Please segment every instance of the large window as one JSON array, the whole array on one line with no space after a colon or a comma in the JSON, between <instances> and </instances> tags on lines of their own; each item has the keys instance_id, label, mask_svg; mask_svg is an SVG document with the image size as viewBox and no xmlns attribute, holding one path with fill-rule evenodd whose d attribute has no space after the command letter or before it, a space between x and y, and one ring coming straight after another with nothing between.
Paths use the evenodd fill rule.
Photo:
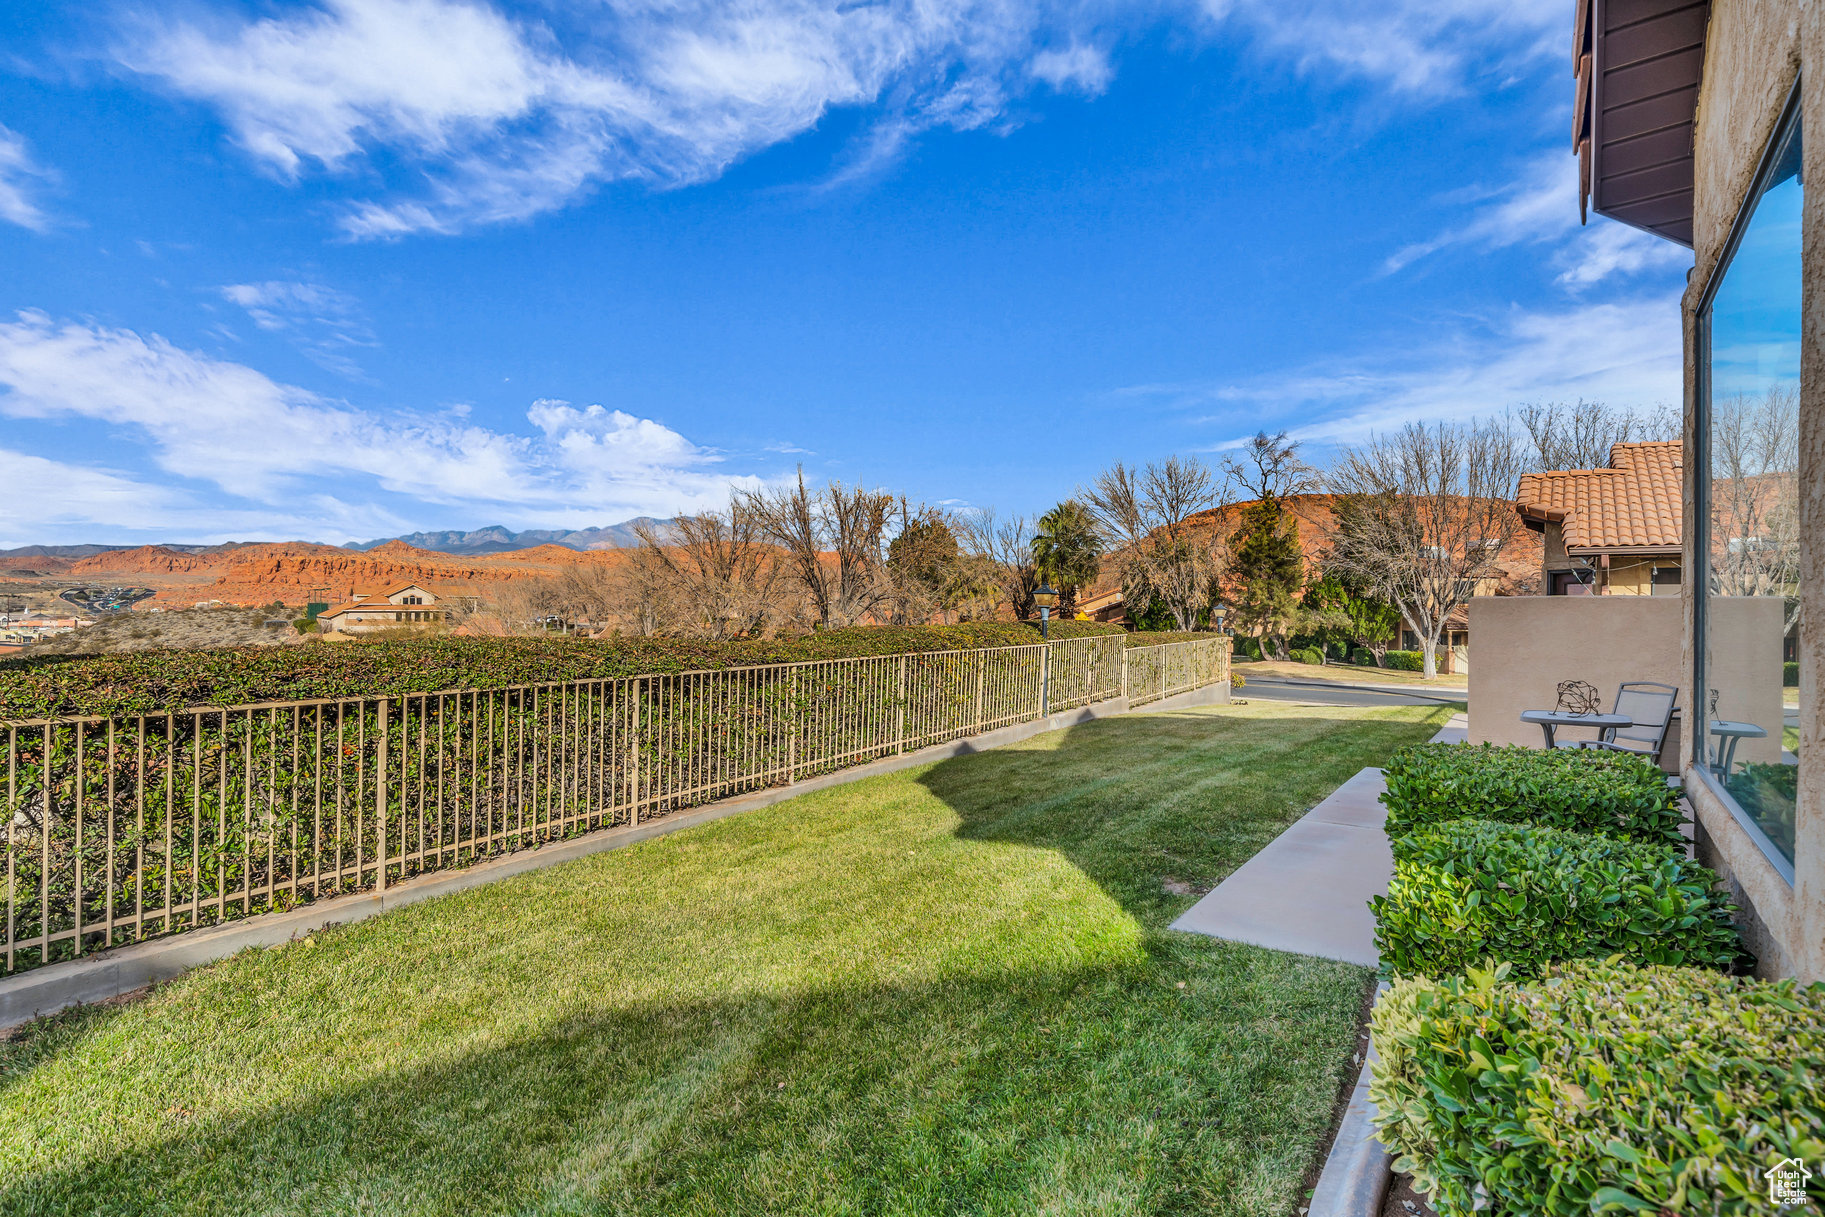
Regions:
<instances>
[{"instance_id":1,"label":"large window","mask_svg":"<svg viewBox=\"0 0 1825 1217\"><path fill-rule=\"evenodd\" d=\"M1796 104L1790 103L1765 157L1700 315L1701 360L1699 439L1699 559L1703 566L1698 624L1703 643L1697 673L1695 756L1727 798L1759 829L1781 869L1791 873L1798 764L1796 667L1787 661L1798 626L1798 411L1801 322L1801 130Z\"/></svg>"}]
</instances>

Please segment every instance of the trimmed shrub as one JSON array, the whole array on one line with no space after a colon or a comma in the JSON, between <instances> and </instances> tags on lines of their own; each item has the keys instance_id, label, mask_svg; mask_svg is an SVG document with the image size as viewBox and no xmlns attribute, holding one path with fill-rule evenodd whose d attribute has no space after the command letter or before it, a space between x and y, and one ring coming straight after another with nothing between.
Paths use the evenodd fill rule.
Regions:
<instances>
[{"instance_id":1,"label":"trimmed shrub","mask_svg":"<svg viewBox=\"0 0 1825 1217\"><path fill-rule=\"evenodd\" d=\"M1247 661L1259 661L1262 656L1260 645L1258 640L1248 637L1238 637L1235 641L1235 653Z\"/></svg>"},{"instance_id":2,"label":"trimmed shrub","mask_svg":"<svg viewBox=\"0 0 1825 1217\"><path fill-rule=\"evenodd\" d=\"M804 638L720 643L677 639L579 639L560 636L499 638L432 636L287 647L146 651L95 656L43 656L0 661L0 719L62 715L143 713L188 707L297 699L385 696L456 688L489 689L522 684L665 673L796 661L1036 644L1041 639L1037 623L1004 622L922 627L856 627L823 631ZM1071 622L1054 624L1054 638L1121 634L1118 626Z\"/></svg>"},{"instance_id":3,"label":"trimmed shrub","mask_svg":"<svg viewBox=\"0 0 1825 1217\"><path fill-rule=\"evenodd\" d=\"M1420 743L1397 751L1384 768L1387 790L1380 800L1388 807L1387 832L1396 838L1418 826L1468 818L1537 825L1670 845L1683 845L1678 797L1659 768L1647 760L1629 754L1579 749L1536 750L1516 745L1502 747Z\"/></svg>"},{"instance_id":4,"label":"trimmed shrub","mask_svg":"<svg viewBox=\"0 0 1825 1217\"><path fill-rule=\"evenodd\" d=\"M1783 662L1783 687L1797 687L1799 683L1799 664L1795 662Z\"/></svg>"},{"instance_id":5,"label":"trimmed shrub","mask_svg":"<svg viewBox=\"0 0 1825 1217\"><path fill-rule=\"evenodd\" d=\"M1324 665L1324 657L1322 652L1315 648L1302 648L1291 652L1291 657L1293 661L1309 665Z\"/></svg>"},{"instance_id":6,"label":"trimmed shrub","mask_svg":"<svg viewBox=\"0 0 1825 1217\"><path fill-rule=\"evenodd\" d=\"M1424 672L1424 654L1419 651L1405 651L1389 650L1386 654L1386 665L1388 669L1418 672Z\"/></svg>"},{"instance_id":7,"label":"trimmed shrub","mask_svg":"<svg viewBox=\"0 0 1825 1217\"><path fill-rule=\"evenodd\" d=\"M1357 648L1350 654L1349 661L1356 666L1371 667L1378 667L1374 654L1369 650L1362 648Z\"/></svg>"},{"instance_id":8,"label":"trimmed shrub","mask_svg":"<svg viewBox=\"0 0 1825 1217\"><path fill-rule=\"evenodd\" d=\"M1492 958L1510 963L1517 975L1536 975L1553 961L1621 955L1642 963L1728 968L1742 954L1731 901L1719 890L1717 874L1685 858L1683 849L1558 830L1477 820L1461 820L1417 829L1394 842L1395 869L1388 894L1370 900L1377 920L1376 941L1385 971L1400 975L1444 976Z\"/></svg>"},{"instance_id":9,"label":"trimmed shrub","mask_svg":"<svg viewBox=\"0 0 1825 1217\"><path fill-rule=\"evenodd\" d=\"M1613 960L1568 963L1540 982L1516 984L1499 968L1437 982L1417 978L1398 982L1378 1000L1370 1022L1377 1056L1370 1083L1382 1141L1396 1153L1395 1169L1412 1174L1442 1217L1686 1213L1741 1217L1770 1211L1763 1170L1786 1158L1800 1158L1814 1168L1825 1153L1819 1114L1825 1110L1825 986L1737 979L1698 969L1636 966ZM1815 1171L1806 1193L1816 1204L1825 1198L1825 1172Z\"/></svg>"},{"instance_id":10,"label":"trimmed shrub","mask_svg":"<svg viewBox=\"0 0 1825 1217\"><path fill-rule=\"evenodd\" d=\"M1144 647L1204 640L1213 640L1227 637L1220 633L1204 631L1137 631L1127 634L1127 645L1131 647Z\"/></svg>"}]
</instances>

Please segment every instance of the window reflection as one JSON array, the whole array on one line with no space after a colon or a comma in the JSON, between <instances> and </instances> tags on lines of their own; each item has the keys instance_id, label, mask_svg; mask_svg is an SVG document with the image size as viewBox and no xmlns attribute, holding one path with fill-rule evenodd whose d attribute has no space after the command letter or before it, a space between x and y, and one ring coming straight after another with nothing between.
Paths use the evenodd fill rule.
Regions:
<instances>
[{"instance_id":1,"label":"window reflection","mask_svg":"<svg viewBox=\"0 0 1825 1217\"><path fill-rule=\"evenodd\" d=\"M1707 321L1709 400L1699 465L1709 509L1701 519L1701 547L1706 561L1703 682L1699 708L1705 761L1733 801L1760 827L1783 858L1792 861L1797 770L1798 486L1798 404L1801 313L1801 138L1797 114L1780 130L1760 191L1710 305Z\"/></svg>"}]
</instances>

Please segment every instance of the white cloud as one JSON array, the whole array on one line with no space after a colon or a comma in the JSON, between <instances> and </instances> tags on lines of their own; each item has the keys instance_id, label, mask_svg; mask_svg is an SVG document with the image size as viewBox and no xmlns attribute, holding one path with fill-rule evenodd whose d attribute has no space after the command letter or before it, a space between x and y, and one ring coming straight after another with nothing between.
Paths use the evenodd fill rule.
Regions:
<instances>
[{"instance_id":1,"label":"white cloud","mask_svg":"<svg viewBox=\"0 0 1825 1217\"><path fill-rule=\"evenodd\" d=\"M1524 244L1564 242L1552 260L1561 273L1557 282L1568 287L1588 286L1610 276L1673 266L1690 259L1690 253L1673 243L1597 216L1580 232L1577 201L1577 158L1568 152L1553 151L1538 156L1511 181L1499 188L1462 191L1450 202L1469 202L1474 206L1471 217L1429 239L1403 247L1384 261L1383 273L1393 274L1440 250L1460 246L1483 252Z\"/></svg>"},{"instance_id":2,"label":"white cloud","mask_svg":"<svg viewBox=\"0 0 1825 1217\"><path fill-rule=\"evenodd\" d=\"M1682 396L1681 315L1677 294L1556 310L1517 310L1440 333L1434 340L1389 354L1357 355L1226 384L1162 384L1135 386L1123 391L1124 396L1206 413L1196 421L1246 435L1261 426L1287 426L1297 438L1318 442L1345 442L1410 422L1498 414L1525 402L1584 398L1629 407L1679 402Z\"/></svg>"},{"instance_id":3,"label":"white cloud","mask_svg":"<svg viewBox=\"0 0 1825 1217\"><path fill-rule=\"evenodd\" d=\"M38 184L49 177L48 173L32 159L25 138L0 124L0 219L39 232L47 231L50 220L30 196Z\"/></svg>"},{"instance_id":4,"label":"white cloud","mask_svg":"<svg viewBox=\"0 0 1825 1217\"><path fill-rule=\"evenodd\" d=\"M423 502L480 507L522 523L673 513L723 503L731 484L757 485L757 480L718 471L718 457L656 422L593 406L581 410L560 402L539 401L527 412L536 434L510 434L445 416L371 412L272 380L252 368L180 349L159 336L78 323L57 323L42 313L28 312L0 327L0 414L16 418L89 418L113 425L145 445L154 464L168 473L218 487L236 498L267 505L287 502L308 479L338 479L354 488L340 498L381 502L384 492Z\"/></svg>"},{"instance_id":5,"label":"white cloud","mask_svg":"<svg viewBox=\"0 0 1825 1217\"><path fill-rule=\"evenodd\" d=\"M1475 77L1494 76L1498 84L1533 61L1563 53L1560 44L1569 30L1569 10L1551 3L1502 0L1203 0L1206 11L1218 21L1242 21L1267 50L1295 61L1302 71L1335 73L1366 80L1406 94L1439 96L1463 92Z\"/></svg>"},{"instance_id":6,"label":"white cloud","mask_svg":"<svg viewBox=\"0 0 1825 1217\"><path fill-rule=\"evenodd\" d=\"M811 130L832 108L873 106L867 127L837 180L846 180L896 155L919 133L940 126L969 131L1007 120L1010 105L1037 82L1096 96L1113 80L1108 32L1161 20L1209 21L1250 36L1269 57L1294 60L1302 71L1366 80L1400 93L1432 99L1520 70L1556 47L1566 19L1554 6L1497 0L1156 0L1140 5L1107 0L603 0L595 5L539 7L544 21L514 20L486 0L319 0L256 20L146 19L123 36L115 54L127 68L215 107L246 151L284 179L318 171L389 179L388 187L344 207L338 223L353 238L382 239L519 220L563 206L603 181L636 180L664 188L712 179L736 160Z\"/></svg>"},{"instance_id":7,"label":"white cloud","mask_svg":"<svg viewBox=\"0 0 1825 1217\"><path fill-rule=\"evenodd\" d=\"M1692 253L1672 242L1617 222L1594 218L1590 226L1559 251L1554 262L1563 270L1556 282L1573 289L1583 288L1618 274L1634 274L1649 270L1691 264Z\"/></svg>"},{"instance_id":8,"label":"white cloud","mask_svg":"<svg viewBox=\"0 0 1825 1217\"><path fill-rule=\"evenodd\" d=\"M316 283L286 281L226 285L220 289L224 298L244 309L258 328L288 337L321 367L357 379L363 374L352 356L355 349L379 345L357 301L347 294Z\"/></svg>"},{"instance_id":9,"label":"white cloud","mask_svg":"<svg viewBox=\"0 0 1825 1217\"><path fill-rule=\"evenodd\" d=\"M832 107L886 101L886 125L977 127L1001 112L1032 54L1053 27L1077 22L1077 9L1005 0L893 0L888 4L841 5L802 0L700 0L622 4L564 42L547 26L515 22L475 0L323 0L323 5L243 24L204 26L179 22L142 26L118 53L125 65L218 108L241 145L283 177L295 178L314 166L335 172L370 150L397 153L422 170L425 187L414 197L357 201L341 219L353 237L387 237L519 219L558 207L601 180L635 179L666 186L706 180L743 155L807 131ZM1035 62L1049 79L1093 91L1108 79L1089 49Z\"/></svg>"},{"instance_id":10,"label":"white cloud","mask_svg":"<svg viewBox=\"0 0 1825 1217\"><path fill-rule=\"evenodd\" d=\"M1045 50L1035 55L1029 66L1030 73L1060 92L1074 89L1090 96L1098 95L1106 90L1114 75L1113 67L1106 52L1092 45L1075 44L1065 48Z\"/></svg>"}]
</instances>

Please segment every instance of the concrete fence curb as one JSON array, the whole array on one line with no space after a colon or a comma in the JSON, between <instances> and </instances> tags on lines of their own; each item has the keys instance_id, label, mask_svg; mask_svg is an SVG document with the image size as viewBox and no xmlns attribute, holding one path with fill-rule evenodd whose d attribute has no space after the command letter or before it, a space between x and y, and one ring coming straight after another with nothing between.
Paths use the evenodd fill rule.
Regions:
<instances>
[{"instance_id":1,"label":"concrete fence curb","mask_svg":"<svg viewBox=\"0 0 1825 1217\"><path fill-rule=\"evenodd\" d=\"M460 870L432 874L387 885L385 889L331 898L298 908L103 951L76 960L51 964L0 981L0 1031L78 1004L104 1001L255 946L274 947L320 927L354 922L390 910L635 843L766 806L815 791L913 767L1014 744L1037 735L1132 712L1126 697L1107 701L744 796L720 801L638 825L604 830L526 850ZM1229 702L1231 689L1226 681L1147 703L1134 712L1154 713Z\"/></svg>"}]
</instances>

